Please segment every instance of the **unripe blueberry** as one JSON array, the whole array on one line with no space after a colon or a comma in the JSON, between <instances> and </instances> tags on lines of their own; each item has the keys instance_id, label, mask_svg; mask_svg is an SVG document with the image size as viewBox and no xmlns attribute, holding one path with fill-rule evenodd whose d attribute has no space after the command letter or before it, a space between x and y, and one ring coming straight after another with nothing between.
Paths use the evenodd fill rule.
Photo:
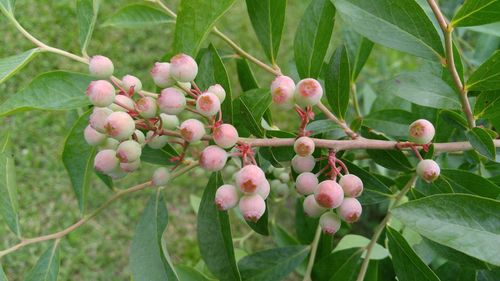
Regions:
<instances>
[{"instance_id":1,"label":"unripe blueberry","mask_svg":"<svg viewBox=\"0 0 500 281\"><path fill-rule=\"evenodd\" d=\"M89 62L89 70L92 75L96 77L104 79L104 78L108 78L112 75L114 71L114 67L112 61L108 58L104 56L98 55L96 55L91 58Z\"/></svg>"},{"instance_id":2,"label":"unripe blueberry","mask_svg":"<svg viewBox=\"0 0 500 281\"><path fill-rule=\"evenodd\" d=\"M267 172L272 172L272 173L275 178L279 178L279 177L282 173L286 172L286 169L283 167L278 167L270 166L270 171Z\"/></svg>"},{"instance_id":3,"label":"unripe blueberry","mask_svg":"<svg viewBox=\"0 0 500 281\"><path fill-rule=\"evenodd\" d=\"M424 159L426 160L421 160L418 164L416 169L417 175L427 182L432 182L438 178L440 174L440 168L438 164L434 161L430 159Z\"/></svg>"},{"instance_id":4,"label":"unripe blueberry","mask_svg":"<svg viewBox=\"0 0 500 281\"><path fill-rule=\"evenodd\" d=\"M172 115L178 114L184 110L186 106L186 99L183 93L179 89L172 87L162 90L160 95L157 100L157 102L161 112Z\"/></svg>"},{"instance_id":5,"label":"unripe blueberry","mask_svg":"<svg viewBox=\"0 0 500 281\"><path fill-rule=\"evenodd\" d=\"M238 203L239 197L236 189L233 185L227 184L220 186L217 190L215 196L215 203L218 209L218 210L225 211L229 209L234 208Z\"/></svg>"},{"instance_id":6,"label":"unripe blueberry","mask_svg":"<svg viewBox=\"0 0 500 281\"><path fill-rule=\"evenodd\" d=\"M308 155L303 157L298 155L295 155L292 159L291 163L292 167L295 172L300 173L309 172L313 170L316 162L314 157L312 155Z\"/></svg>"},{"instance_id":7,"label":"unripe blueberry","mask_svg":"<svg viewBox=\"0 0 500 281\"><path fill-rule=\"evenodd\" d=\"M300 81L297 85L295 92L295 100L298 105L303 106L311 106L315 105L319 103L321 99L323 94L323 90L321 84L316 80L311 78L307 78Z\"/></svg>"},{"instance_id":8,"label":"unripe blueberry","mask_svg":"<svg viewBox=\"0 0 500 281\"><path fill-rule=\"evenodd\" d=\"M105 133L106 131L105 127L106 123L106 120L110 114L114 113L111 109L105 108L101 108L95 107L92 113L89 118L89 123L92 128L101 133Z\"/></svg>"},{"instance_id":9,"label":"unripe blueberry","mask_svg":"<svg viewBox=\"0 0 500 281\"><path fill-rule=\"evenodd\" d=\"M175 115L171 115L163 113L161 113L160 116L162 123L162 125L163 129L172 130L176 129L179 125L179 120L177 116Z\"/></svg>"},{"instance_id":10,"label":"unripe blueberry","mask_svg":"<svg viewBox=\"0 0 500 281\"><path fill-rule=\"evenodd\" d=\"M159 167L161 168L157 168L153 174L152 180L152 184L155 186L165 186L168 182L170 179L170 174L169 170L165 167Z\"/></svg>"},{"instance_id":11,"label":"unripe blueberry","mask_svg":"<svg viewBox=\"0 0 500 281\"><path fill-rule=\"evenodd\" d=\"M309 172L305 172L298 175L295 184L297 192L303 195L308 195L313 194L315 189L318 185L319 181L318 182L318 177L314 174Z\"/></svg>"},{"instance_id":12,"label":"unripe blueberry","mask_svg":"<svg viewBox=\"0 0 500 281\"><path fill-rule=\"evenodd\" d=\"M271 189L274 195L279 198L286 197L289 193L289 188L288 184L282 183L279 179L275 179L271 181L270 186L271 184Z\"/></svg>"},{"instance_id":13,"label":"unripe blueberry","mask_svg":"<svg viewBox=\"0 0 500 281\"><path fill-rule=\"evenodd\" d=\"M136 141L141 145L141 147L145 145L146 144L145 140L146 140L145 136L143 132L139 130L135 130L134 134L135 136Z\"/></svg>"},{"instance_id":14,"label":"unripe blueberry","mask_svg":"<svg viewBox=\"0 0 500 281\"><path fill-rule=\"evenodd\" d=\"M309 195L304 199L303 206L304 211L307 216L314 218L320 217L327 209L320 206L316 201L314 197L314 195L310 194L312 195Z\"/></svg>"},{"instance_id":15,"label":"unripe blueberry","mask_svg":"<svg viewBox=\"0 0 500 281\"><path fill-rule=\"evenodd\" d=\"M126 163L120 163L120 166L121 170L127 173L133 172L137 170L140 167L141 161L139 157L138 159L132 162Z\"/></svg>"},{"instance_id":16,"label":"unripe blueberry","mask_svg":"<svg viewBox=\"0 0 500 281\"><path fill-rule=\"evenodd\" d=\"M344 193L341 186L336 182L332 180L326 180L320 183L319 183L314 192L315 199L320 206L331 209L332 208L336 208L341 205L341 204L344 199Z\"/></svg>"},{"instance_id":17,"label":"unripe blueberry","mask_svg":"<svg viewBox=\"0 0 500 281\"><path fill-rule=\"evenodd\" d=\"M124 171L120 169L116 169L116 170L111 172L106 175L110 176L113 180L117 180L125 177L126 175L127 177L127 172Z\"/></svg>"},{"instance_id":18,"label":"unripe blueberry","mask_svg":"<svg viewBox=\"0 0 500 281\"><path fill-rule=\"evenodd\" d=\"M134 88L134 92L137 93L141 91L142 89L142 83L137 77L130 75L125 75L122 79L122 84L123 88L127 91L129 91L129 89L133 87Z\"/></svg>"},{"instance_id":19,"label":"unripe blueberry","mask_svg":"<svg viewBox=\"0 0 500 281\"><path fill-rule=\"evenodd\" d=\"M126 163L133 162L140 158L142 151L142 149L141 145L137 142L133 140L127 140L119 144L116 152L116 156L120 159L120 162Z\"/></svg>"},{"instance_id":20,"label":"unripe blueberry","mask_svg":"<svg viewBox=\"0 0 500 281\"><path fill-rule=\"evenodd\" d=\"M258 189L266 180L264 172L258 166L254 165L246 165L237 173L235 179L237 187L239 187L242 192L247 193L255 193Z\"/></svg>"},{"instance_id":21,"label":"unripe blueberry","mask_svg":"<svg viewBox=\"0 0 500 281\"><path fill-rule=\"evenodd\" d=\"M294 150L298 155L303 157L306 156L310 155L314 152L315 146L315 144L311 138L303 136L297 139L294 144Z\"/></svg>"},{"instance_id":22,"label":"unripe blueberry","mask_svg":"<svg viewBox=\"0 0 500 281\"><path fill-rule=\"evenodd\" d=\"M157 115L158 107L155 99L151 97L147 96L141 98L137 101L136 106L138 112L142 117L147 118L152 118L156 116Z\"/></svg>"},{"instance_id":23,"label":"unripe blueberry","mask_svg":"<svg viewBox=\"0 0 500 281\"><path fill-rule=\"evenodd\" d=\"M170 73L172 78L180 82L190 82L194 80L198 72L198 66L196 62L193 58L188 55L180 53L176 55L171 58L170 63Z\"/></svg>"},{"instance_id":24,"label":"unripe blueberry","mask_svg":"<svg viewBox=\"0 0 500 281\"><path fill-rule=\"evenodd\" d=\"M114 103L108 106L112 111L116 111L127 112L135 109L135 102L129 96L119 94L115 96L115 98ZM123 105L124 107L121 106Z\"/></svg>"},{"instance_id":25,"label":"unripe blueberry","mask_svg":"<svg viewBox=\"0 0 500 281\"><path fill-rule=\"evenodd\" d=\"M154 135L154 132L149 130L146 136L148 146L153 149L160 149L164 147L167 143L168 141L168 137L165 135Z\"/></svg>"},{"instance_id":26,"label":"unripe blueberry","mask_svg":"<svg viewBox=\"0 0 500 281\"><path fill-rule=\"evenodd\" d=\"M221 104L218 98L215 94L208 92L202 94L197 98L196 103L196 110L202 115L206 117L210 117L213 116L219 112Z\"/></svg>"},{"instance_id":27,"label":"unripe blueberry","mask_svg":"<svg viewBox=\"0 0 500 281\"><path fill-rule=\"evenodd\" d=\"M196 142L202 139L206 132L203 123L202 124L199 120L193 119L188 119L181 123L180 128L180 133L183 139L187 141L188 142Z\"/></svg>"},{"instance_id":28,"label":"unripe blueberry","mask_svg":"<svg viewBox=\"0 0 500 281\"><path fill-rule=\"evenodd\" d=\"M85 128L84 133L84 137L87 143L92 146L96 146L101 144L105 142L107 138L108 137L104 134L98 132L89 125Z\"/></svg>"},{"instance_id":29,"label":"unripe blueberry","mask_svg":"<svg viewBox=\"0 0 500 281\"><path fill-rule=\"evenodd\" d=\"M228 155L226 151L219 147L215 145L211 145L204 148L201 154L199 162L201 167L208 171L214 172L215 171L219 171L223 169L226 163Z\"/></svg>"},{"instance_id":30,"label":"unripe blueberry","mask_svg":"<svg viewBox=\"0 0 500 281\"><path fill-rule=\"evenodd\" d=\"M89 85L87 89L86 94L89 98L90 102L95 106L100 107L104 107L108 106L114 102L115 96L115 89L112 84L105 80L99 80L95 81L92 81Z\"/></svg>"},{"instance_id":31,"label":"unripe blueberry","mask_svg":"<svg viewBox=\"0 0 500 281\"><path fill-rule=\"evenodd\" d=\"M319 224L324 234L333 235L340 229L341 223L340 219L337 215L332 212L326 212L320 217Z\"/></svg>"},{"instance_id":32,"label":"unripe blueberry","mask_svg":"<svg viewBox=\"0 0 500 281\"><path fill-rule=\"evenodd\" d=\"M278 178L281 182L286 183L290 181L290 177L289 173L283 172L285 173L281 173L278 177Z\"/></svg>"},{"instance_id":33,"label":"unripe blueberry","mask_svg":"<svg viewBox=\"0 0 500 281\"><path fill-rule=\"evenodd\" d=\"M253 222L257 222L261 218L265 211L266 207L264 199L260 195L256 194L252 194L250 195L246 195L242 196L239 202L239 209L245 220Z\"/></svg>"},{"instance_id":34,"label":"unripe blueberry","mask_svg":"<svg viewBox=\"0 0 500 281\"><path fill-rule=\"evenodd\" d=\"M339 185L340 184L344 192L345 196L350 197L356 197L360 196L363 191L363 183L360 178L352 174L346 174L348 175L344 175L339 181Z\"/></svg>"},{"instance_id":35,"label":"unripe blueberry","mask_svg":"<svg viewBox=\"0 0 500 281\"><path fill-rule=\"evenodd\" d=\"M431 142L434 137L435 133L435 129L431 122L428 121L424 119L419 119L410 124L409 131L409 140L414 143L419 144L427 144Z\"/></svg>"},{"instance_id":36,"label":"unripe blueberry","mask_svg":"<svg viewBox=\"0 0 500 281\"><path fill-rule=\"evenodd\" d=\"M362 211L362 207L359 201L355 198L345 198L344 200L338 209L339 216L345 221L349 223L352 223L358 221L361 215Z\"/></svg>"},{"instance_id":37,"label":"unripe blueberry","mask_svg":"<svg viewBox=\"0 0 500 281\"><path fill-rule=\"evenodd\" d=\"M131 116L124 112L112 112L106 120L106 124L105 126L107 134L112 137L118 140L124 140L129 138L135 131L135 123Z\"/></svg>"},{"instance_id":38,"label":"unripe blueberry","mask_svg":"<svg viewBox=\"0 0 500 281\"><path fill-rule=\"evenodd\" d=\"M270 193L270 183L266 180L265 180L262 185L258 188L257 193L258 194L265 200L266 200Z\"/></svg>"},{"instance_id":39,"label":"unripe blueberry","mask_svg":"<svg viewBox=\"0 0 500 281\"><path fill-rule=\"evenodd\" d=\"M164 62L156 62L154 66L151 70L150 73L154 81L155 85L156 85L161 88L164 88L172 86L175 84L175 80L171 78L170 71L170 63Z\"/></svg>"},{"instance_id":40,"label":"unripe blueberry","mask_svg":"<svg viewBox=\"0 0 500 281\"><path fill-rule=\"evenodd\" d=\"M223 124L215 127L212 134L213 136L214 142L219 146L223 148L230 148L234 146L237 142L239 137L238 133L234 126L230 124Z\"/></svg>"},{"instance_id":41,"label":"unripe blueberry","mask_svg":"<svg viewBox=\"0 0 500 281\"><path fill-rule=\"evenodd\" d=\"M295 87L294 80L287 76L281 75L276 77L271 84L271 91L272 99L273 103L281 107L288 108L293 107L293 102Z\"/></svg>"},{"instance_id":42,"label":"unripe blueberry","mask_svg":"<svg viewBox=\"0 0 500 281\"><path fill-rule=\"evenodd\" d=\"M101 173L108 174L116 170L119 166L119 160L116 156L116 152L114 150L108 149L107 150L103 150L97 153L94 159L94 166L96 170L97 171Z\"/></svg>"},{"instance_id":43,"label":"unripe blueberry","mask_svg":"<svg viewBox=\"0 0 500 281\"><path fill-rule=\"evenodd\" d=\"M226 97L226 92L223 87L219 84L217 84L210 86L206 91L212 93L217 96L221 104L222 103L223 103Z\"/></svg>"},{"instance_id":44,"label":"unripe blueberry","mask_svg":"<svg viewBox=\"0 0 500 281\"><path fill-rule=\"evenodd\" d=\"M111 138L107 138L99 147L99 151L106 150L108 149L115 150L118 148L119 142L118 140Z\"/></svg>"}]
</instances>

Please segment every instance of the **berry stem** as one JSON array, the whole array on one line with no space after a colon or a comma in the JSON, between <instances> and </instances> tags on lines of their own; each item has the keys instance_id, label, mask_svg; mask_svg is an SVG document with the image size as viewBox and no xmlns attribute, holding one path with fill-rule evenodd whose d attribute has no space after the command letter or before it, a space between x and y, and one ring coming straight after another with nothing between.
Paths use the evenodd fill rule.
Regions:
<instances>
[{"instance_id":1,"label":"berry stem","mask_svg":"<svg viewBox=\"0 0 500 281\"><path fill-rule=\"evenodd\" d=\"M313 268L316 255L319 242L321 235L321 228L318 224L316 231L314 238L314 239L311 244L311 250L308 263L307 266L304 276L303 281L312 281L311 277L312 269Z\"/></svg>"}]
</instances>

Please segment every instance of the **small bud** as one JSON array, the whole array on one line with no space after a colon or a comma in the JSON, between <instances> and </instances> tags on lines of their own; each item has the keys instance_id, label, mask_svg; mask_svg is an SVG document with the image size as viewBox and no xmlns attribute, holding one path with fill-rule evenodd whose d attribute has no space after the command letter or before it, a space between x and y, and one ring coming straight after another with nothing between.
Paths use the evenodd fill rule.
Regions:
<instances>
[{"instance_id":1,"label":"small bud","mask_svg":"<svg viewBox=\"0 0 500 281\"><path fill-rule=\"evenodd\" d=\"M85 128L84 133L84 137L87 143L92 146L97 146L104 143L106 141L107 137L106 135L98 132L89 125Z\"/></svg>"},{"instance_id":2,"label":"small bud","mask_svg":"<svg viewBox=\"0 0 500 281\"><path fill-rule=\"evenodd\" d=\"M101 173L108 174L116 170L119 166L119 160L116 156L116 152L114 150L106 149L108 150L103 150L97 153L94 159L94 166L96 170L97 171Z\"/></svg>"},{"instance_id":3,"label":"small bud","mask_svg":"<svg viewBox=\"0 0 500 281\"><path fill-rule=\"evenodd\" d=\"M89 123L92 128L101 133L105 133L106 131L105 127L107 118L113 111L107 108L102 108L94 107L93 111L89 118Z\"/></svg>"},{"instance_id":4,"label":"small bud","mask_svg":"<svg viewBox=\"0 0 500 281\"><path fill-rule=\"evenodd\" d=\"M306 197L303 203L303 208L306 215L310 217L315 218L320 217L327 209L320 206L316 201L314 197L315 196L311 194Z\"/></svg>"},{"instance_id":5,"label":"small bud","mask_svg":"<svg viewBox=\"0 0 500 281\"><path fill-rule=\"evenodd\" d=\"M89 62L89 70L92 75L99 78L103 79L108 78L113 75L114 69L114 67L112 61L108 58L104 56L98 55L96 55L91 58Z\"/></svg>"},{"instance_id":6,"label":"small bud","mask_svg":"<svg viewBox=\"0 0 500 281\"><path fill-rule=\"evenodd\" d=\"M270 193L270 184L266 179L261 186L258 188L257 193L258 194L265 200L266 200Z\"/></svg>"},{"instance_id":7,"label":"small bud","mask_svg":"<svg viewBox=\"0 0 500 281\"><path fill-rule=\"evenodd\" d=\"M312 155L308 155L303 157L298 155L295 155L292 159L291 164L294 171L298 173L311 172L314 168L316 163L315 159Z\"/></svg>"},{"instance_id":8,"label":"small bud","mask_svg":"<svg viewBox=\"0 0 500 281\"><path fill-rule=\"evenodd\" d=\"M117 112L117 111L124 112L128 112L135 109L135 103L132 99L125 95L118 94L115 97L114 103L108 106L111 110Z\"/></svg>"},{"instance_id":9,"label":"small bud","mask_svg":"<svg viewBox=\"0 0 500 281\"><path fill-rule=\"evenodd\" d=\"M223 87L219 84L216 84L211 86L207 89L207 93L208 92L212 93L217 96L221 104L222 103L223 103L226 97L226 93Z\"/></svg>"},{"instance_id":10,"label":"small bud","mask_svg":"<svg viewBox=\"0 0 500 281\"><path fill-rule=\"evenodd\" d=\"M239 137L238 133L234 126L229 124L223 124L215 127L213 131L213 138L215 143L219 146L223 148L230 148L234 146L237 142Z\"/></svg>"},{"instance_id":11,"label":"small bud","mask_svg":"<svg viewBox=\"0 0 500 281\"><path fill-rule=\"evenodd\" d=\"M266 179L264 173L258 166L254 165L246 165L237 173L235 178L236 184L242 192L247 193L252 193L256 192L259 187L263 184Z\"/></svg>"},{"instance_id":12,"label":"small bud","mask_svg":"<svg viewBox=\"0 0 500 281\"><path fill-rule=\"evenodd\" d=\"M119 141L115 139L111 138L107 138L103 143L103 144L100 145L98 150L100 151L105 150L110 150L108 149L115 150L117 149L119 145Z\"/></svg>"},{"instance_id":13,"label":"small bud","mask_svg":"<svg viewBox=\"0 0 500 281\"><path fill-rule=\"evenodd\" d=\"M142 117L147 118L152 118L156 116L157 115L158 107L155 99L151 97L146 96L139 99L136 104L138 105L136 107L138 112Z\"/></svg>"},{"instance_id":14,"label":"small bud","mask_svg":"<svg viewBox=\"0 0 500 281\"><path fill-rule=\"evenodd\" d=\"M221 103L216 95L209 92L207 92L202 94L197 98L196 103L196 110L202 115L206 117L211 117L218 113L220 110Z\"/></svg>"},{"instance_id":15,"label":"small bud","mask_svg":"<svg viewBox=\"0 0 500 281\"><path fill-rule=\"evenodd\" d=\"M419 162L416 169L417 175L427 182L432 182L438 178L440 174L440 168L438 164L434 161L430 159L424 159Z\"/></svg>"},{"instance_id":16,"label":"small bud","mask_svg":"<svg viewBox=\"0 0 500 281\"><path fill-rule=\"evenodd\" d=\"M265 211L266 207L265 201L260 195L256 194L246 195L242 196L239 202L239 209L245 220L253 222L257 222L261 218Z\"/></svg>"},{"instance_id":17,"label":"small bud","mask_svg":"<svg viewBox=\"0 0 500 281\"><path fill-rule=\"evenodd\" d=\"M341 223L340 219L337 215L332 212L325 212L320 218L319 224L323 232L324 233L328 235L333 235L340 229Z\"/></svg>"},{"instance_id":18,"label":"small bud","mask_svg":"<svg viewBox=\"0 0 500 281\"><path fill-rule=\"evenodd\" d=\"M218 209L218 210L223 211L233 208L238 204L239 197L236 188L232 185L227 184L220 186L217 190L215 196L215 203Z\"/></svg>"},{"instance_id":19,"label":"small bud","mask_svg":"<svg viewBox=\"0 0 500 281\"><path fill-rule=\"evenodd\" d=\"M180 82L190 82L195 79L198 72L198 66L196 62L193 58L188 55L180 53L182 54L178 54L171 58L170 63L170 73L172 78Z\"/></svg>"},{"instance_id":20,"label":"small bud","mask_svg":"<svg viewBox=\"0 0 500 281\"><path fill-rule=\"evenodd\" d=\"M278 178L281 182L286 183L288 183L290 181L290 177L289 173L283 172L285 173L281 173Z\"/></svg>"},{"instance_id":21,"label":"small bud","mask_svg":"<svg viewBox=\"0 0 500 281\"><path fill-rule=\"evenodd\" d=\"M168 137L165 135L154 135L154 132L149 130L146 136L147 144L150 148L155 149L160 149L164 147L167 143L168 141Z\"/></svg>"},{"instance_id":22,"label":"small bud","mask_svg":"<svg viewBox=\"0 0 500 281\"><path fill-rule=\"evenodd\" d=\"M315 189L319 183L318 178L315 174L309 172L305 172L298 175L298 176L295 184L297 192L303 195L308 195L313 194Z\"/></svg>"},{"instance_id":23,"label":"small bud","mask_svg":"<svg viewBox=\"0 0 500 281\"><path fill-rule=\"evenodd\" d=\"M350 197L356 197L360 196L363 191L363 183L360 178L352 174L349 174L342 176L339 182L344 192L345 196Z\"/></svg>"},{"instance_id":24,"label":"small bud","mask_svg":"<svg viewBox=\"0 0 500 281\"><path fill-rule=\"evenodd\" d=\"M170 71L170 63L162 62L156 62L154 66L151 70L150 73L154 81L155 85L161 88L164 88L172 86L175 84L175 80L171 78Z\"/></svg>"},{"instance_id":25,"label":"small bud","mask_svg":"<svg viewBox=\"0 0 500 281\"><path fill-rule=\"evenodd\" d=\"M435 133L435 129L431 122L428 121L424 119L419 119L410 124L409 131L409 140L414 143L417 144L427 144L431 142L434 137Z\"/></svg>"},{"instance_id":26,"label":"small bud","mask_svg":"<svg viewBox=\"0 0 500 281\"><path fill-rule=\"evenodd\" d=\"M127 113L123 112L113 112L107 117L105 128L108 135L118 140L124 140L129 138L135 131L135 123L133 119Z\"/></svg>"},{"instance_id":27,"label":"small bud","mask_svg":"<svg viewBox=\"0 0 500 281\"><path fill-rule=\"evenodd\" d=\"M141 146L142 148L146 143L145 139L146 140L145 136L143 132L139 130L135 130L135 133L134 131L135 138L134 138Z\"/></svg>"},{"instance_id":28,"label":"small bud","mask_svg":"<svg viewBox=\"0 0 500 281\"><path fill-rule=\"evenodd\" d=\"M170 130L175 130L179 125L179 120L177 116L175 115L171 115L163 113L161 113L160 116L162 123L162 125L163 129Z\"/></svg>"},{"instance_id":29,"label":"small bud","mask_svg":"<svg viewBox=\"0 0 500 281\"><path fill-rule=\"evenodd\" d=\"M100 107L104 107L108 106L114 102L115 96L115 89L112 84L105 80L99 80L95 81L92 81L89 85L87 89L86 94L89 98L90 102L95 106Z\"/></svg>"},{"instance_id":30,"label":"small bud","mask_svg":"<svg viewBox=\"0 0 500 281\"><path fill-rule=\"evenodd\" d=\"M140 158L142 152L142 148L140 144L137 142L133 140L127 140L119 144L116 152L116 156L120 159L120 162L125 163L133 162Z\"/></svg>"},{"instance_id":31,"label":"small bud","mask_svg":"<svg viewBox=\"0 0 500 281\"><path fill-rule=\"evenodd\" d=\"M223 169L226 163L228 155L226 151L219 147L215 145L211 145L202 150L199 161L201 167L208 171L214 172L215 171L219 171Z\"/></svg>"},{"instance_id":32,"label":"small bud","mask_svg":"<svg viewBox=\"0 0 500 281\"><path fill-rule=\"evenodd\" d=\"M157 186L164 186L169 182L170 178L170 174L169 170L165 167L159 167L161 168L157 168L154 173L152 179L152 185Z\"/></svg>"},{"instance_id":33,"label":"small bud","mask_svg":"<svg viewBox=\"0 0 500 281\"><path fill-rule=\"evenodd\" d=\"M138 159L132 162L126 163L120 163L120 166L121 170L127 173L133 172L137 170L140 167L141 161L139 157Z\"/></svg>"},{"instance_id":34,"label":"small bud","mask_svg":"<svg viewBox=\"0 0 500 281\"><path fill-rule=\"evenodd\" d=\"M178 114L184 110L186 106L186 99L184 95L181 91L174 87L170 87L162 90L160 95L157 100L158 106L159 104L160 111L167 114L174 115Z\"/></svg>"},{"instance_id":35,"label":"small bud","mask_svg":"<svg viewBox=\"0 0 500 281\"><path fill-rule=\"evenodd\" d=\"M344 194L342 189L339 184L332 180L326 180L320 183L319 183L314 192L315 198L318 204L321 206L329 209L336 208L341 205L341 204L344 199Z\"/></svg>"},{"instance_id":36,"label":"small bud","mask_svg":"<svg viewBox=\"0 0 500 281\"><path fill-rule=\"evenodd\" d=\"M133 87L135 93L137 93L141 91L142 89L142 83L137 77L130 75L125 75L122 79L122 85L123 87L127 92Z\"/></svg>"},{"instance_id":37,"label":"small bud","mask_svg":"<svg viewBox=\"0 0 500 281\"><path fill-rule=\"evenodd\" d=\"M271 85L271 91L272 99L273 103L283 108L290 108L293 106L293 102L295 87L294 80L287 76L281 75L275 78Z\"/></svg>"},{"instance_id":38,"label":"small bud","mask_svg":"<svg viewBox=\"0 0 500 281\"><path fill-rule=\"evenodd\" d=\"M295 100L298 105L303 106L313 106L319 103L323 95L323 90L321 84L316 80L311 78L307 78L300 81L297 85L295 92Z\"/></svg>"},{"instance_id":39,"label":"small bud","mask_svg":"<svg viewBox=\"0 0 500 281\"><path fill-rule=\"evenodd\" d=\"M338 212L341 218L345 221L349 223L352 223L358 221L361 215L362 211L362 207L359 201L355 198L345 198L344 200L338 209Z\"/></svg>"},{"instance_id":40,"label":"small bud","mask_svg":"<svg viewBox=\"0 0 500 281\"><path fill-rule=\"evenodd\" d=\"M205 134L206 132L203 123L202 124L199 120L193 119L188 119L181 123L180 128L180 133L183 139L187 141L188 142L195 142L200 141Z\"/></svg>"},{"instance_id":41,"label":"small bud","mask_svg":"<svg viewBox=\"0 0 500 281\"><path fill-rule=\"evenodd\" d=\"M294 144L294 151L300 156L304 157L310 155L314 152L315 146L315 144L311 138L303 136L297 139Z\"/></svg>"},{"instance_id":42,"label":"small bud","mask_svg":"<svg viewBox=\"0 0 500 281\"><path fill-rule=\"evenodd\" d=\"M272 172L272 173L275 178L279 178L282 173L286 172L286 169L283 167L278 167L270 166L271 171L268 172Z\"/></svg>"}]
</instances>

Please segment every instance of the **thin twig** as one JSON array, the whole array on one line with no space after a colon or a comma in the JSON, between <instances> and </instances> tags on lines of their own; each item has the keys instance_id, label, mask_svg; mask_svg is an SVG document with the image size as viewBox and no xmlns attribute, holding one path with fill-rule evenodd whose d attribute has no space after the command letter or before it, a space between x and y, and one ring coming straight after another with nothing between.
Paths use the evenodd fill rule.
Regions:
<instances>
[{"instance_id":1,"label":"thin twig","mask_svg":"<svg viewBox=\"0 0 500 281\"><path fill-rule=\"evenodd\" d=\"M340 126L351 139L356 139L360 138L358 134L357 134L349 127L345 121L338 119L321 101L315 106L317 106L319 110L323 112L327 117L327 118L331 120Z\"/></svg>"},{"instance_id":2,"label":"thin twig","mask_svg":"<svg viewBox=\"0 0 500 281\"><path fill-rule=\"evenodd\" d=\"M320 225L318 225L316 231L315 236L311 244L311 250L308 263L307 266L304 276L303 281L312 281L311 277L312 269L313 268L316 255L319 242L321 235L321 229Z\"/></svg>"}]
</instances>

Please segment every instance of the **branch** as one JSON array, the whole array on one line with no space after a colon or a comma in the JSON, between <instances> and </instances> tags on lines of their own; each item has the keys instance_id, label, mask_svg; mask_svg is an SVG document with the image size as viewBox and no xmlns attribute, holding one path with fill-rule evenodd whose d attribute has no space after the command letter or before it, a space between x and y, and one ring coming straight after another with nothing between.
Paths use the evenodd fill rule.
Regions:
<instances>
[{"instance_id":1,"label":"branch","mask_svg":"<svg viewBox=\"0 0 500 281\"><path fill-rule=\"evenodd\" d=\"M311 244L311 250L309 259L306 270L304 276L303 281L312 281L311 277L312 269L313 268L317 250L319 242L321 235L321 227L322 226L318 225L316 231L314 239Z\"/></svg>"},{"instance_id":2,"label":"branch","mask_svg":"<svg viewBox=\"0 0 500 281\"><path fill-rule=\"evenodd\" d=\"M359 135L354 132L347 124L346 122L337 118L321 101L317 104L318 109L324 113L328 118L329 119L333 121L339 125L351 139L355 139L359 138Z\"/></svg>"}]
</instances>

